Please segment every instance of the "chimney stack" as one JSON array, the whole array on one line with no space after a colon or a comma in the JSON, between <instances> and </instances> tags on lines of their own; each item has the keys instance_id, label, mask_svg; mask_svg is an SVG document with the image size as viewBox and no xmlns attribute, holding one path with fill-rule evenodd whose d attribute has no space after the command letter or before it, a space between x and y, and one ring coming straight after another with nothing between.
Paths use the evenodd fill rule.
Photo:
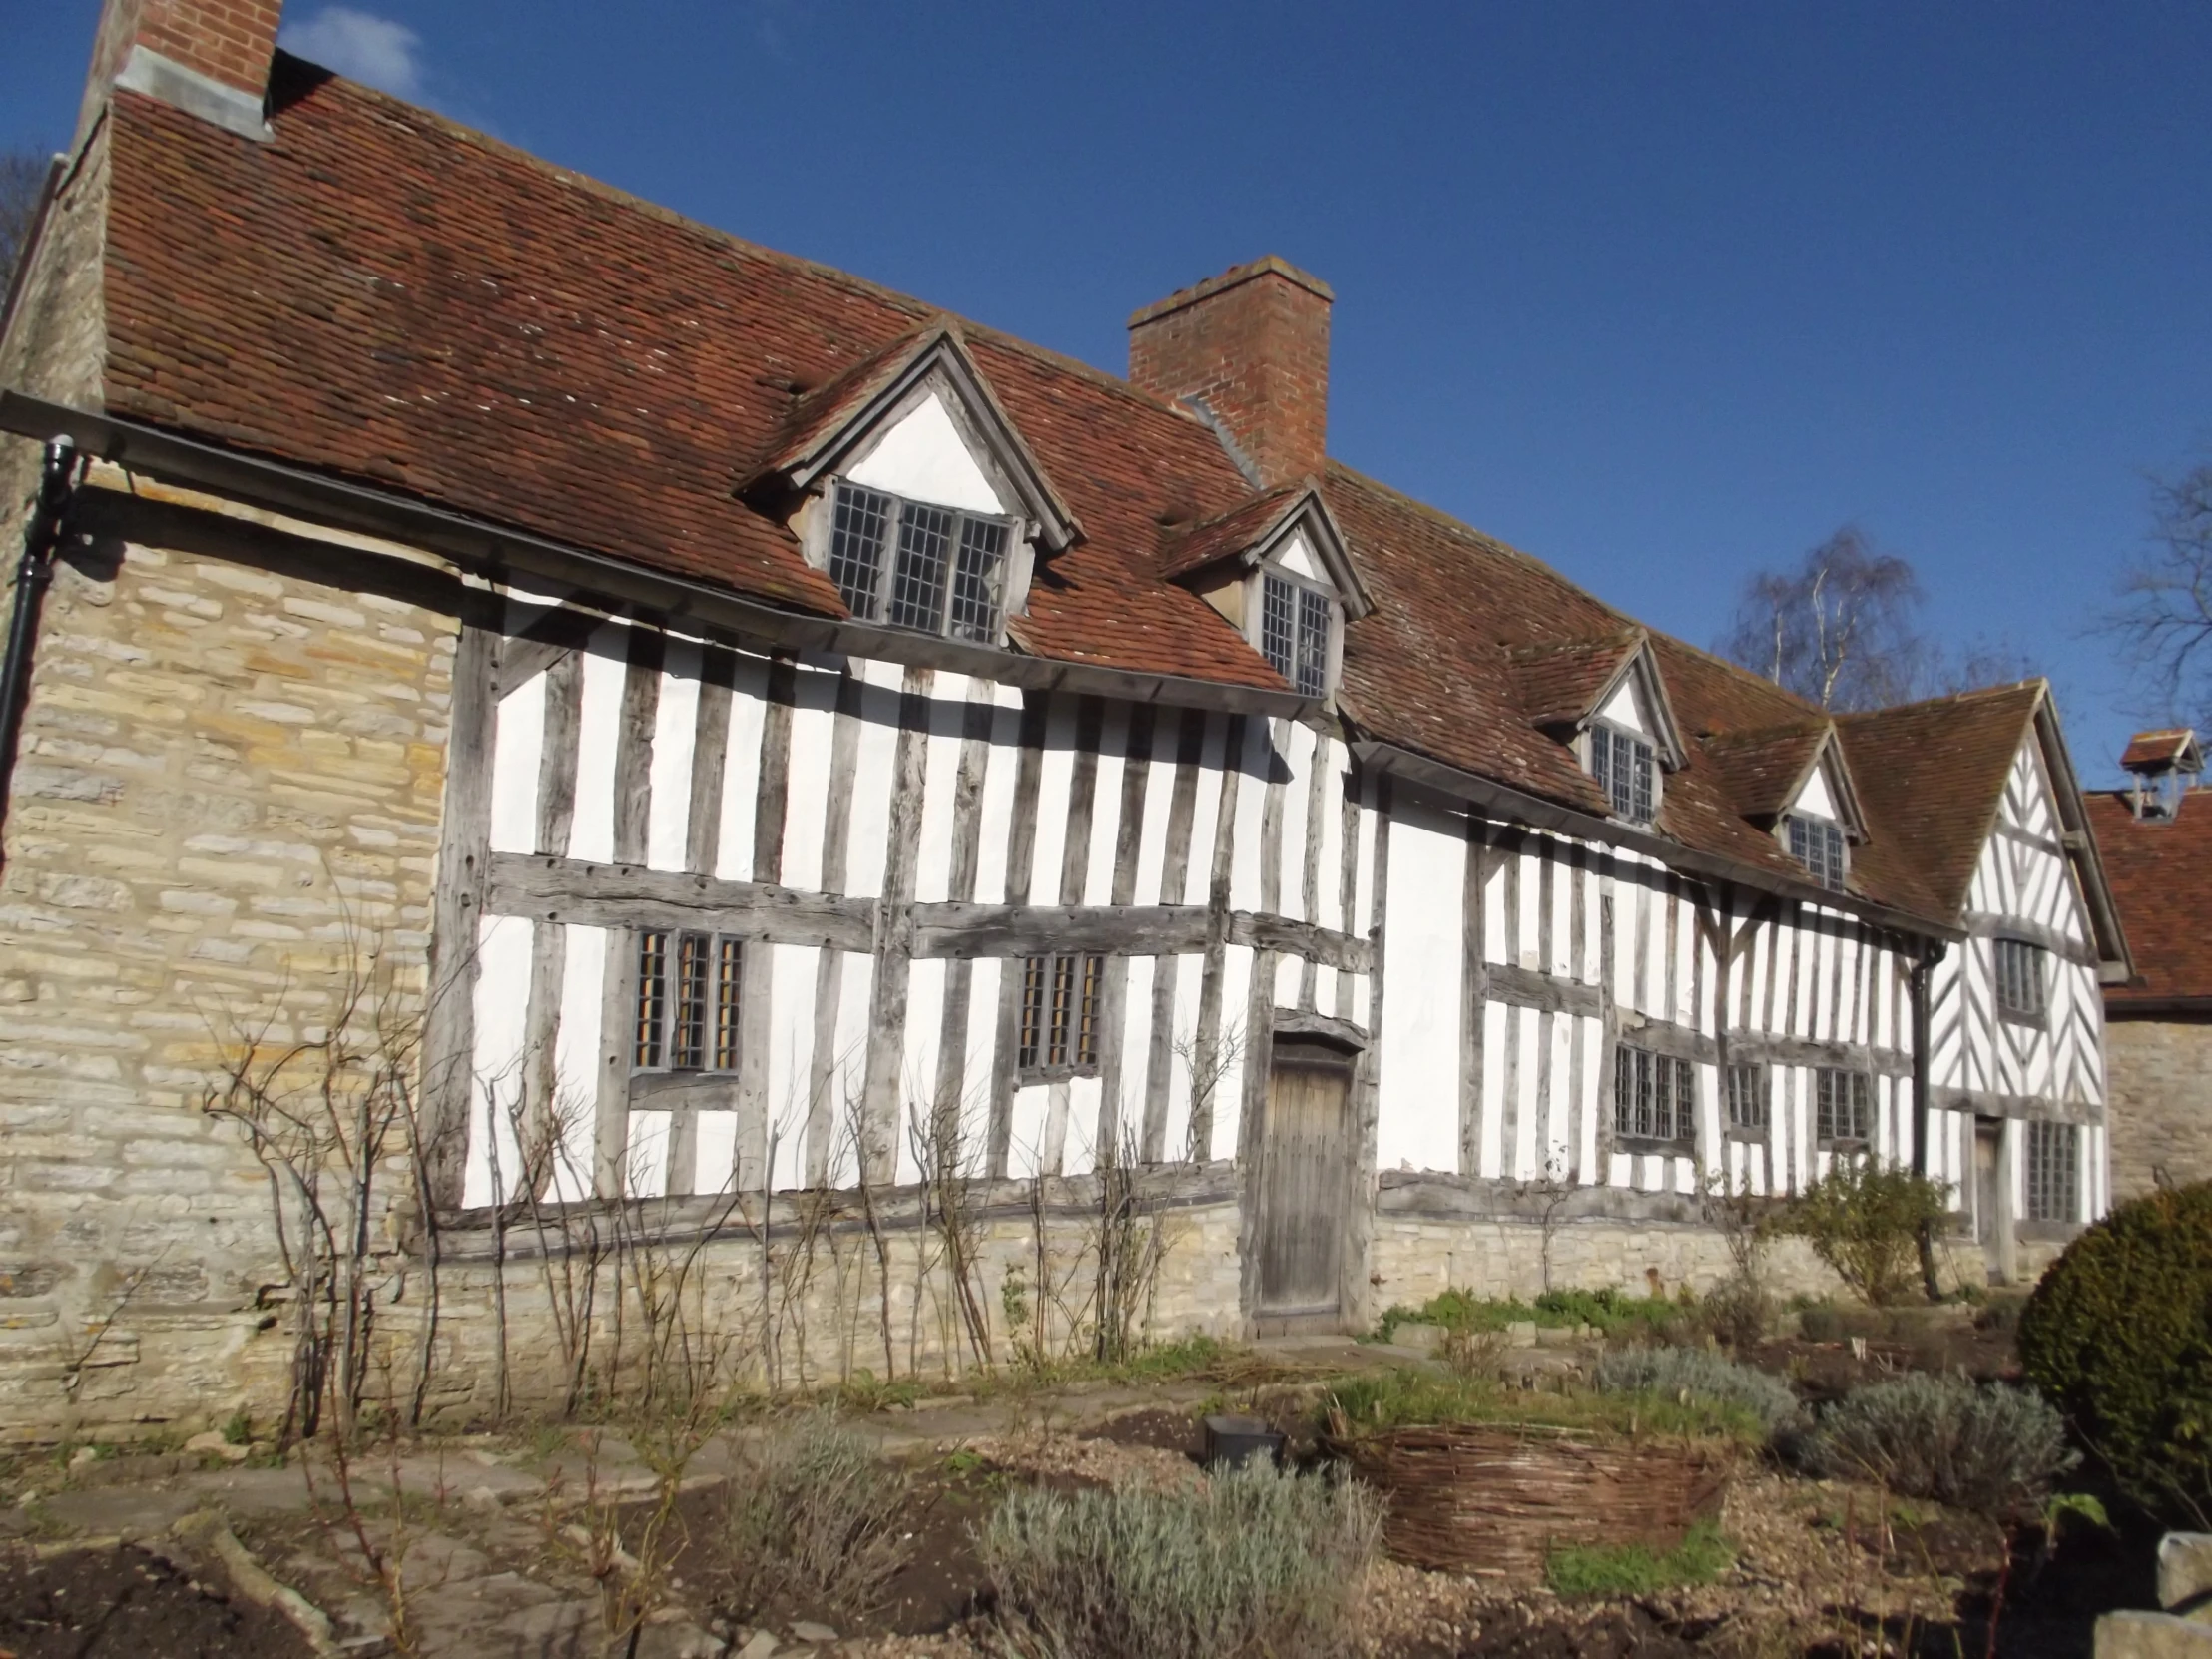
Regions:
<instances>
[{"instance_id":1,"label":"chimney stack","mask_svg":"<svg viewBox=\"0 0 2212 1659\"><path fill-rule=\"evenodd\" d=\"M2202 773L2205 762L2193 728L2171 728L2137 733L2131 739L2119 763L2133 778L2130 794L2132 815L2138 820L2170 820L2176 817L2192 780Z\"/></svg>"},{"instance_id":2,"label":"chimney stack","mask_svg":"<svg viewBox=\"0 0 2212 1659\"><path fill-rule=\"evenodd\" d=\"M1155 395L1188 405L1209 420L1238 465L1257 487L1270 488L1322 472L1326 456L1331 290L1325 282L1270 255L1173 294L1130 318L1130 381Z\"/></svg>"},{"instance_id":3,"label":"chimney stack","mask_svg":"<svg viewBox=\"0 0 2212 1659\"><path fill-rule=\"evenodd\" d=\"M282 0L107 0L99 23L76 141L81 144L117 86L153 97L250 139L268 139L265 105Z\"/></svg>"}]
</instances>

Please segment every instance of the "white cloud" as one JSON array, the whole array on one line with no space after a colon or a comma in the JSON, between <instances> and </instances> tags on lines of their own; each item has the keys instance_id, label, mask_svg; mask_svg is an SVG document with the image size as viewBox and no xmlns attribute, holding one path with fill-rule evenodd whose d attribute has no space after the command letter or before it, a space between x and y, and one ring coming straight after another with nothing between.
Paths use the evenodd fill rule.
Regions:
<instances>
[{"instance_id":1,"label":"white cloud","mask_svg":"<svg viewBox=\"0 0 2212 1659\"><path fill-rule=\"evenodd\" d=\"M421 100L420 37L406 25L346 6L332 4L297 23L284 24L278 42L284 49L350 78L411 101Z\"/></svg>"}]
</instances>

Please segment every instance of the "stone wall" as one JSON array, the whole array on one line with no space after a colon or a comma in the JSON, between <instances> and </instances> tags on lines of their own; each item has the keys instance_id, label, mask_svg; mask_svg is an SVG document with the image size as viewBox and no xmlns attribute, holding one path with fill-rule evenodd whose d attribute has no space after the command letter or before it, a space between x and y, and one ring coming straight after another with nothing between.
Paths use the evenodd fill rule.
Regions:
<instances>
[{"instance_id":1,"label":"stone wall","mask_svg":"<svg viewBox=\"0 0 2212 1659\"><path fill-rule=\"evenodd\" d=\"M0 1431L56 1434L81 1423L164 1417L238 1391L239 1362L266 1320L264 1290L284 1280L271 1227L269 1178L236 1129L201 1110L243 1032L274 1046L314 1039L331 1019L348 966L375 948L389 1016L402 1026L417 1016L440 808L454 620L422 599L451 578L334 546L317 556L344 579L340 587L251 555L255 534L149 498L136 506L98 488L87 492L88 541L69 550L44 608L0 870ZM143 531L166 513L177 535L124 539L117 514L127 508Z\"/></svg>"},{"instance_id":2,"label":"stone wall","mask_svg":"<svg viewBox=\"0 0 2212 1659\"><path fill-rule=\"evenodd\" d=\"M2109 1098L2110 1176L2114 1203L2152 1191L2159 1171L2174 1185L2212 1179L2212 1022L2112 1017L2106 1024L2106 1058Z\"/></svg>"}]
</instances>

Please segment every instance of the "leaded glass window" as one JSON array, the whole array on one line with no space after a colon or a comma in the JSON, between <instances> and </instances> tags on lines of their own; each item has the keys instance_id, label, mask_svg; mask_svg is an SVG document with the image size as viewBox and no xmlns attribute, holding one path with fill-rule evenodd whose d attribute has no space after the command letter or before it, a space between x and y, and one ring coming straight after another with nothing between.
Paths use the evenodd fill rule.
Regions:
<instances>
[{"instance_id":1,"label":"leaded glass window","mask_svg":"<svg viewBox=\"0 0 2212 1659\"><path fill-rule=\"evenodd\" d=\"M1099 1003L1103 987L1104 957L1096 954L1066 953L1024 959L1018 1054L1018 1067L1030 1080L1095 1072L1098 1062Z\"/></svg>"},{"instance_id":2,"label":"leaded glass window","mask_svg":"<svg viewBox=\"0 0 2212 1659\"><path fill-rule=\"evenodd\" d=\"M1688 1143L1695 1137L1695 1071L1693 1063L1622 1043L1615 1049L1614 1128L1617 1136L1630 1140Z\"/></svg>"},{"instance_id":3,"label":"leaded glass window","mask_svg":"<svg viewBox=\"0 0 2212 1659\"><path fill-rule=\"evenodd\" d=\"M1837 890L1844 889L1846 873L1845 838L1839 826L1827 820L1792 814L1787 821L1791 853L1822 886Z\"/></svg>"},{"instance_id":4,"label":"leaded glass window","mask_svg":"<svg viewBox=\"0 0 2212 1659\"><path fill-rule=\"evenodd\" d=\"M2027 1019L2041 1019L2046 1009L2044 949L2019 939L1999 938L1993 941L1998 1008L2004 1013Z\"/></svg>"},{"instance_id":5,"label":"leaded glass window","mask_svg":"<svg viewBox=\"0 0 2212 1659\"><path fill-rule=\"evenodd\" d=\"M1592 775L1606 795L1615 816L1641 825L1653 821L1655 752L1647 741L1603 723L1590 726Z\"/></svg>"},{"instance_id":6,"label":"leaded glass window","mask_svg":"<svg viewBox=\"0 0 2212 1659\"><path fill-rule=\"evenodd\" d=\"M1871 1081L1865 1073L1822 1067L1816 1071L1816 1134L1822 1145L1849 1144L1863 1146L1873 1139L1873 1114Z\"/></svg>"},{"instance_id":7,"label":"leaded glass window","mask_svg":"<svg viewBox=\"0 0 2212 1659\"><path fill-rule=\"evenodd\" d=\"M2076 1125L2032 1120L2024 1125L2026 1142L2026 1215L2032 1221L2073 1222L2078 1219L2079 1183L2078 1129Z\"/></svg>"},{"instance_id":8,"label":"leaded glass window","mask_svg":"<svg viewBox=\"0 0 2212 1659\"><path fill-rule=\"evenodd\" d=\"M998 643L1003 628L1009 522L911 501L842 481L835 487L828 571L855 617L992 645Z\"/></svg>"},{"instance_id":9,"label":"leaded glass window","mask_svg":"<svg viewBox=\"0 0 2212 1659\"><path fill-rule=\"evenodd\" d=\"M1270 569L1263 574L1260 646L1269 663L1303 696L1320 698L1327 690L1335 607L1328 595Z\"/></svg>"},{"instance_id":10,"label":"leaded glass window","mask_svg":"<svg viewBox=\"0 0 2212 1659\"><path fill-rule=\"evenodd\" d=\"M1733 1130L1764 1131L1770 1126L1768 1070L1761 1064L1738 1062L1730 1065L1726 1073L1727 1113L1729 1127Z\"/></svg>"},{"instance_id":11,"label":"leaded glass window","mask_svg":"<svg viewBox=\"0 0 2212 1659\"><path fill-rule=\"evenodd\" d=\"M737 938L702 933L640 932L632 1065L638 1070L719 1071L736 1070L739 1064L743 942Z\"/></svg>"}]
</instances>

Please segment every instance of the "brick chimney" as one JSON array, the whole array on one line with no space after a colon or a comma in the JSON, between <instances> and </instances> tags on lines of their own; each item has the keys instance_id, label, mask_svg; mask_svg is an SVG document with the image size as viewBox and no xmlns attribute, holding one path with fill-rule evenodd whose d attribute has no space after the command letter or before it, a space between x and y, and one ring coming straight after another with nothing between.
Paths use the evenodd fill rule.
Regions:
<instances>
[{"instance_id":1,"label":"brick chimney","mask_svg":"<svg viewBox=\"0 0 2212 1659\"><path fill-rule=\"evenodd\" d=\"M1189 405L1212 423L1232 457L1257 487L1274 487L1321 471L1326 455L1331 290L1327 284L1272 255L1234 269L1142 309L1130 318L1130 380L1148 392Z\"/></svg>"},{"instance_id":2,"label":"brick chimney","mask_svg":"<svg viewBox=\"0 0 2212 1659\"><path fill-rule=\"evenodd\" d=\"M121 87L159 99L248 138L266 139L265 101L281 10L281 0L107 0L96 34L91 70L80 114L78 143L87 135L114 88Z\"/></svg>"}]
</instances>

